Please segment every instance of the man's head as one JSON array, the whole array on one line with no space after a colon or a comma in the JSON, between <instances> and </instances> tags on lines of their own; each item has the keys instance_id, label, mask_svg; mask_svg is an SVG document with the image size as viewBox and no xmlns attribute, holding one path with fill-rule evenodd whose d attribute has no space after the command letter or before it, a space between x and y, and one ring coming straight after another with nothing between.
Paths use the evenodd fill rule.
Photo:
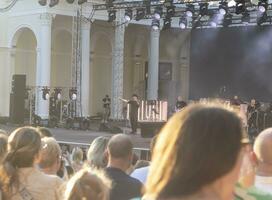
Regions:
<instances>
[{"instance_id":1,"label":"man's head","mask_svg":"<svg viewBox=\"0 0 272 200\"><path fill-rule=\"evenodd\" d=\"M268 128L260 133L256 139L254 145L254 151L257 161L258 165L263 165L272 167L272 128Z\"/></svg>"},{"instance_id":2,"label":"man's head","mask_svg":"<svg viewBox=\"0 0 272 200\"><path fill-rule=\"evenodd\" d=\"M256 104L256 100L255 99L251 99L251 105L255 105Z\"/></svg>"},{"instance_id":3,"label":"man's head","mask_svg":"<svg viewBox=\"0 0 272 200\"><path fill-rule=\"evenodd\" d=\"M182 101L182 97L180 96L178 96L178 101Z\"/></svg>"},{"instance_id":4,"label":"man's head","mask_svg":"<svg viewBox=\"0 0 272 200\"><path fill-rule=\"evenodd\" d=\"M235 94L234 99L237 100L238 98L237 94L236 96Z\"/></svg>"},{"instance_id":5,"label":"man's head","mask_svg":"<svg viewBox=\"0 0 272 200\"><path fill-rule=\"evenodd\" d=\"M137 101L138 101L138 96L135 94L132 95L132 100Z\"/></svg>"},{"instance_id":6,"label":"man's head","mask_svg":"<svg viewBox=\"0 0 272 200\"><path fill-rule=\"evenodd\" d=\"M38 164L42 171L43 171L48 174L56 174L60 167L61 159L61 150L59 145L55 139L51 137L44 137L46 138L42 138L42 147L40 153Z\"/></svg>"},{"instance_id":7,"label":"man's head","mask_svg":"<svg viewBox=\"0 0 272 200\"><path fill-rule=\"evenodd\" d=\"M133 145L131 140L130 137L123 134L117 134L110 139L107 149L109 157L109 164L110 166L119 168L125 171L130 167L132 160L132 155Z\"/></svg>"}]
</instances>

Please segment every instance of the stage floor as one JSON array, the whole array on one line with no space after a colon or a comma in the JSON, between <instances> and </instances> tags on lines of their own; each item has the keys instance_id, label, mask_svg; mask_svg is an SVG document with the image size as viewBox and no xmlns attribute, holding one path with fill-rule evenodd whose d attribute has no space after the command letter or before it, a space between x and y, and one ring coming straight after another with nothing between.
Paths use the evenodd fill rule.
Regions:
<instances>
[{"instance_id":1,"label":"stage floor","mask_svg":"<svg viewBox=\"0 0 272 200\"><path fill-rule=\"evenodd\" d=\"M102 132L89 130L88 131L76 130L60 128L49 128L56 139L56 140L61 141L69 142L82 143L91 143L96 137L101 136L112 137L110 136L114 135L106 132ZM149 148L150 140L152 139L146 138L142 138L139 133L137 135L133 135L129 134L131 137L133 142L134 148ZM10 133L12 131L17 128L16 126L0 124L0 129L3 129ZM129 131L124 131L127 132Z\"/></svg>"}]
</instances>

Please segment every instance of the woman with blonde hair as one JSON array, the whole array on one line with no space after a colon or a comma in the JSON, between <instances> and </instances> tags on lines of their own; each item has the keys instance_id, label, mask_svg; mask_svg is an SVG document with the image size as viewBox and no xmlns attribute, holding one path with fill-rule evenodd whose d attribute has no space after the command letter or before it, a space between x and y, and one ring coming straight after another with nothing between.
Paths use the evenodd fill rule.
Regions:
<instances>
[{"instance_id":1,"label":"woman with blonde hair","mask_svg":"<svg viewBox=\"0 0 272 200\"><path fill-rule=\"evenodd\" d=\"M240 118L234 113L219 106L205 105L193 105L186 108L172 117L162 130L157 140L152 158L152 162L146 186L146 199L175 200L229 200L234 199L234 186L238 179L243 156L241 145L242 134L243 130Z\"/></svg>"},{"instance_id":2,"label":"woman with blonde hair","mask_svg":"<svg viewBox=\"0 0 272 200\"><path fill-rule=\"evenodd\" d=\"M100 172L94 170L90 171L90 170L86 168L87 169L83 169L74 175L66 185L66 189L64 193L64 200L108 200L109 198L110 181Z\"/></svg>"},{"instance_id":3,"label":"woman with blonde hair","mask_svg":"<svg viewBox=\"0 0 272 200\"><path fill-rule=\"evenodd\" d=\"M91 167L98 168L105 168L107 165L107 158L106 153L107 145L109 141L109 138L102 136L98 137L91 143L91 144L89 149L87 153L87 159L88 163Z\"/></svg>"},{"instance_id":4,"label":"woman with blonde hair","mask_svg":"<svg viewBox=\"0 0 272 200\"><path fill-rule=\"evenodd\" d=\"M41 146L41 140L39 132L35 128L29 127L23 127L19 128L12 132L8 139L8 150L6 155L0 168L0 184L3 195L3 200L22 200L26 199L53 200L58 199L58 190L59 186L58 177L54 177L49 175L46 175L37 169L34 165L35 161L38 159Z\"/></svg>"}]
</instances>

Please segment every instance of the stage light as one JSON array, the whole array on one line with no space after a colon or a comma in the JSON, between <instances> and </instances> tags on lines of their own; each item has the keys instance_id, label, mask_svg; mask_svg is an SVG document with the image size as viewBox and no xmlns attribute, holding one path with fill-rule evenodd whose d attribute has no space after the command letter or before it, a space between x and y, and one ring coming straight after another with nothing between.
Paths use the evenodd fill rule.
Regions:
<instances>
[{"instance_id":1,"label":"stage light","mask_svg":"<svg viewBox=\"0 0 272 200\"><path fill-rule=\"evenodd\" d=\"M219 9L219 14L222 15L226 15L228 12L228 3L226 2L220 2Z\"/></svg>"},{"instance_id":2,"label":"stage light","mask_svg":"<svg viewBox=\"0 0 272 200\"><path fill-rule=\"evenodd\" d=\"M54 91L54 96L55 100L60 100L62 96L61 95L61 91L63 91L59 88L55 88Z\"/></svg>"},{"instance_id":3,"label":"stage light","mask_svg":"<svg viewBox=\"0 0 272 200\"><path fill-rule=\"evenodd\" d=\"M49 91L50 93L50 89L46 87L45 86L42 90L42 96L43 100L47 100L50 98Z\"/></svg>"},{"instance_id":4,"label":"stage light","mask_svg":"<svg viewBox=\"0 0 272 200\"><path fill-rule=\"evenodd\" d=\"M156 7L154 13L153 17L158 20L161 18L162 12L162 7Z\"/></svg>"},{"instance_id":5,"label":"stage light","mask_svg":"<svg viewBox=\"0 0 272 200\"><path fill-rule=\"evenodd\" d=\"M190 4L187 6L186 12L186 16L189 17L193 17L194 11L194 5Z\"/></svg>"},{"instance_id":6,"label":"stage light","mask_svg":"<svg viewBox=\"0 0 272 200\"><path fill-rule=\"evenodd\" d=\"M268 5L268 4L267 0L260 0L258 3L258 8L259 12L263 13L266 12Z\"/></svg>"},{"instance_id":7,"label":"stage light","mask_svg":"<svg viewBox=\"0 0 272 200\"><path fill-rule=\"evenodd\" d=\"M108 22L113 22L116 18L116 10L108 10Z\"/></svg>"},{"instance_id":8,"label":"stage light","mask_svg":"<svg viewBox=\"0 0 272 200\"><path fill-rule=\"evenodd\" d=\"M41 6L45 6L47 4L47 0L40 0L38 1Z\"/></svg>"},{"instance_id":9,"label":"stage light","mask_svg":"<svg viewBox=\"0 0 272 200\"><path fill-rule=\"evenodd\" d=\"M125 16L124 17L126 22L128 22L132 20L133 12L131 9L127 9L125 12Z\"/></svg>"},{"instance_id":10,"label":"stage light","mask_svg":"<svg viewBox=\"0 0 272 200\"><path fill-rule=\"evenodd\" d=\"M245 1L246 0L236 0L235 13L238 15L242 13L246 12Z\"/></svg>"},{"instance_id":11,"label":"stage light","mask_svg":"<svg viewBox=\"0 0 272 200\"><path fill-rule=\"evenodd\" d=\"M145 16L145 9L143 8L139 8L137 9L136 10L136 19L135 17L136 21L138 21L144 18Z\"/></svg>"},{"instance_id":12,"label":"stage light","mask_svg":"<svg viewBox=\"0 0 272 200\"><path fill-rule=\"evenodd\" d=\"M82 5L82 4L87 2L87 0L78 0L78 5Z\"/></svg>"},{"instance_id":13,"label":"stage light","mask_svg":"<svg viewBox=\"0 0 272 200\"><path fill-rule=\"evenodd\" d=\"M68 2L66 3L73 4L74 2L74 0L65 0Z\"/></svg>"},{"instance_id":14,"label":"stage light","mask_svg":"<svg viewBox=\"0 0 272 200\"><path fill-rule=\"evenodd\" d=\"M187 26L187 21L186 17L181 17L179 21L179 26L181 29L185 29Z\"/></svg>"},{"instance_id":15,"label":"stage light","mask_svg":"<svg viewBox=\"0 0 272 200\"><path fill-rule=\"evenodd\" d=\"M172 19L167 17L167 18L164 19L164 23L163 28L164 30L172 28L171 27L171 23Z\"/></svg>"},{"instance_id":16,"label":"stage light","mask_svg":"<svg viewBox=\"0 0 272 200\"><path fill-rule=\"evenodd\" d=\"M160 27L160 20L154 18L152 21L152 24L151 25L153 30L158 30Z\"/></svg>"},{"instance_id":17,"label":"stage light","mask_svg":"<svg viewBox=\"0 0 272 200\"><path fill-rule=\"evenodd\" d=\"M71 100L75 101L77 98L77 90L73 88L69 90L69 96L70 100Z\"/></svg>"},{"instance_id":18,"label":"stage light","mask_svg":"<svg viewBox=\"0 0 272 200\"><path fill-rule=\"evenodd\" d=\"M209 15L208 7L208 3L200 3L199 6L200 7L199 10L199 14L202 16Z\"/></svg>"},{"instance_id":19,"label":"stage light","mask_svg":"<svg viewBox=\"0 0 272 200\"><path fill-rule=\"evenodd\" d=\"M249 24L250 22L250 14L248 12L244 12L246 13L243 13L241 20L243 24Z\"/></svg>"},{"instance_id":20,"label":"stage light","mask_svg":"<svg viewBox=\"0 0 272 200\"><path fill-rule=\"evenodd\" d=\"M257 19L257 24L260 25L261 25L267 21L268 17L266 12L264 13L259 17Z\"/></svg>"},{"instance_id":21,"label":"stage light","mask_svg":"<svg viewBox=\"0 0 272 200\"><path fill-rule=\"evenodd\" d=\"M169 18L174 17L175 13L175 6L168 6L167 8L167 12L166 16Z\"/></svg>"},{"instance_id":22,"label":"stage light","mask_svg":"<svg viewBox=\"0 0 272 200\"><path fill-rule=\"evenodd\" d=\"M229 27L227 26L231 25L232 21L232 15L228 14L230 15L225 16L223 23L224 28L225 27Z\"/></svg>"},{"instance_id":23,"label":"stage light","mask_svg":"<svg viewBox=\"0 0 272 200\"><path fill-rule=\"evenodd\" d=\"M50 0L49 7L53 7L57 5L59 2L59 0Z\"/></svg>"}]
</instances>

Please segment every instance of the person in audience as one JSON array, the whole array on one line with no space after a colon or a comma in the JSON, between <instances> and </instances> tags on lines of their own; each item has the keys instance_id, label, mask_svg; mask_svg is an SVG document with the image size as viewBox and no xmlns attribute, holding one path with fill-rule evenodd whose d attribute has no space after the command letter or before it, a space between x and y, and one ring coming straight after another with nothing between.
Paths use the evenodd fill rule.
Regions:
<instances>
[{"instance_id":1,"label":"person in audience","mask_svg":"<svg viewBox=\"0 0 272 200\"><path fill-rule=\"evenodd\" d=\"M46 174L55 175L57 175L58 170L60 169L61 159L61 150L59 145L56 140L52 137L46 137L41 139L42 143L42 144L40 153L38 163L37 163L41 170L42 171Z\"/></svg>"},{"instance_id":2,"label":"person in audience","mask_svg":"<svg viewBox=\"0 0 272 200\"><path fill-rule=\"evenodd\" d=\"M74 172L77 172L82 169L83 165L83 152L81 148L77 147L75 147L72 151L72 156L71 154L72 159L71 163L72 165L72 169L73 167Z\"/></svg>"},{"instance_id":3,"label":"person in audience","mask_svg":"<svg viewBox=\"0 0 272 200\"><path fill-rule=\"evenodd\" d=\"M271 194L272 194L272 128L268 128L260 133L257 137L254 144L254 156L256 164L256 169L255 184L256 188L267 192Z\"/></svg>"},{"instance_id":4,"label":"person in audience","mask_svg":"<svg viewBox=\"0 0 272 200\"><path fill-rule=\"evenodd\" d=\"M0 130L0 163L2 162L6 154L7 150L7 145L8 137L6 132L2 130Z\"/></svg>"},{"instance_id":5,"label":"person in audience","mask_svg":"<svg viewBox=\"0 0 272 200\"><path fill-rule=\"evenodd\" d=\"M147 177L149 170L150 166L148 165L143 167L142 167L138 169L134 169L136 170L131 174L131 177L133 177L137 179L143 183L144 184L146 183ZM157 139L157 135L153 137L150 143L150 151L151 155L153 154L153 150Z\"/></svg>"},{"instance_id":6,"label":"person in audience","mask_svg":"<svg viewBox=\"0 0 272 200\"><path fill-rule=\"evenodd\" d=\"M39 132L35 128L29 127L23 127L19 128L12 132L8 139L8 149L7 154L0 168L0 184L1 190L3 194L3 199L8 200L34 199L45 200L52 200L59 199L59 195L58 190L61 183L59 177L47 175L40 171L34 165L35 161L38 159L41 146L41 140Z\"/></svg>"},{"instance_id":7,"label":"person in audience","mask_svg":"<svg viewBox=\"0 0 272 200\"><path fill-rule=\"evenodd\" d=\"M96 168L105 168L107 165L107 157L106 153L107 145L109 140L107 137L101 136L99 137L97 137L91 144L89 150L88 148L87 157L87 161L90 166Z\"/></svg>"},{"instance_id":8,"label":"person in audience","mask_svg":"<svg viewBox=\"0 0 272 200\"><path fill-rule=\"evenodd\" d=\"M126 172L131 165L133 157L133 146L130 137L126 135L122 134L117 134L110 139L107 149L109 158L108 166L105 170L106 174L112 181L112 188L110 194L110 200L128 200L137 197L141 197L141 192L142 186L141 182L136 179L129 176Z\"/></svg>"},{"instance_id":9,"label":"person in audience","mask_svg":"<svg viewBox=\"0 0 272 200\"><path fill-rule=\"evenodd\" d=\"M235 113L219 106L213 105L204 105L196 104L186 107L183 111L176 114L171 118L162 130L155 145L154 152L146 186L146 192L145 196L147 199L174 200L229 200L234 199L234 193L235 183L237 182L243 157L243 152L241 146L241 142L243 129L241 120Z\"/></svg>"},{"instance_id":10,"label":"person in audience","mask_svg":"<svg viewBox=\"0 0 272 200\"><path fill-rule=\"evenodd\" d=\"M37 128L40 134L41 134L41 138L48 137L53 137L53 135L49 129L45 127L39 127Z\"/></svg>"},{"instance_id":11,"label":"person in audience","mask_svg":"<svg viewBox=\"0 0 272 200\"><path fill-rule=\"evenodd\" d=\"M66 188L64 194L64 200L109 200L109 191L111 183L110 182L104 175L99 172L92 170L86 169L82 169L73 176L69 181L66 186Z\"/></svg>"}]
</instances>

